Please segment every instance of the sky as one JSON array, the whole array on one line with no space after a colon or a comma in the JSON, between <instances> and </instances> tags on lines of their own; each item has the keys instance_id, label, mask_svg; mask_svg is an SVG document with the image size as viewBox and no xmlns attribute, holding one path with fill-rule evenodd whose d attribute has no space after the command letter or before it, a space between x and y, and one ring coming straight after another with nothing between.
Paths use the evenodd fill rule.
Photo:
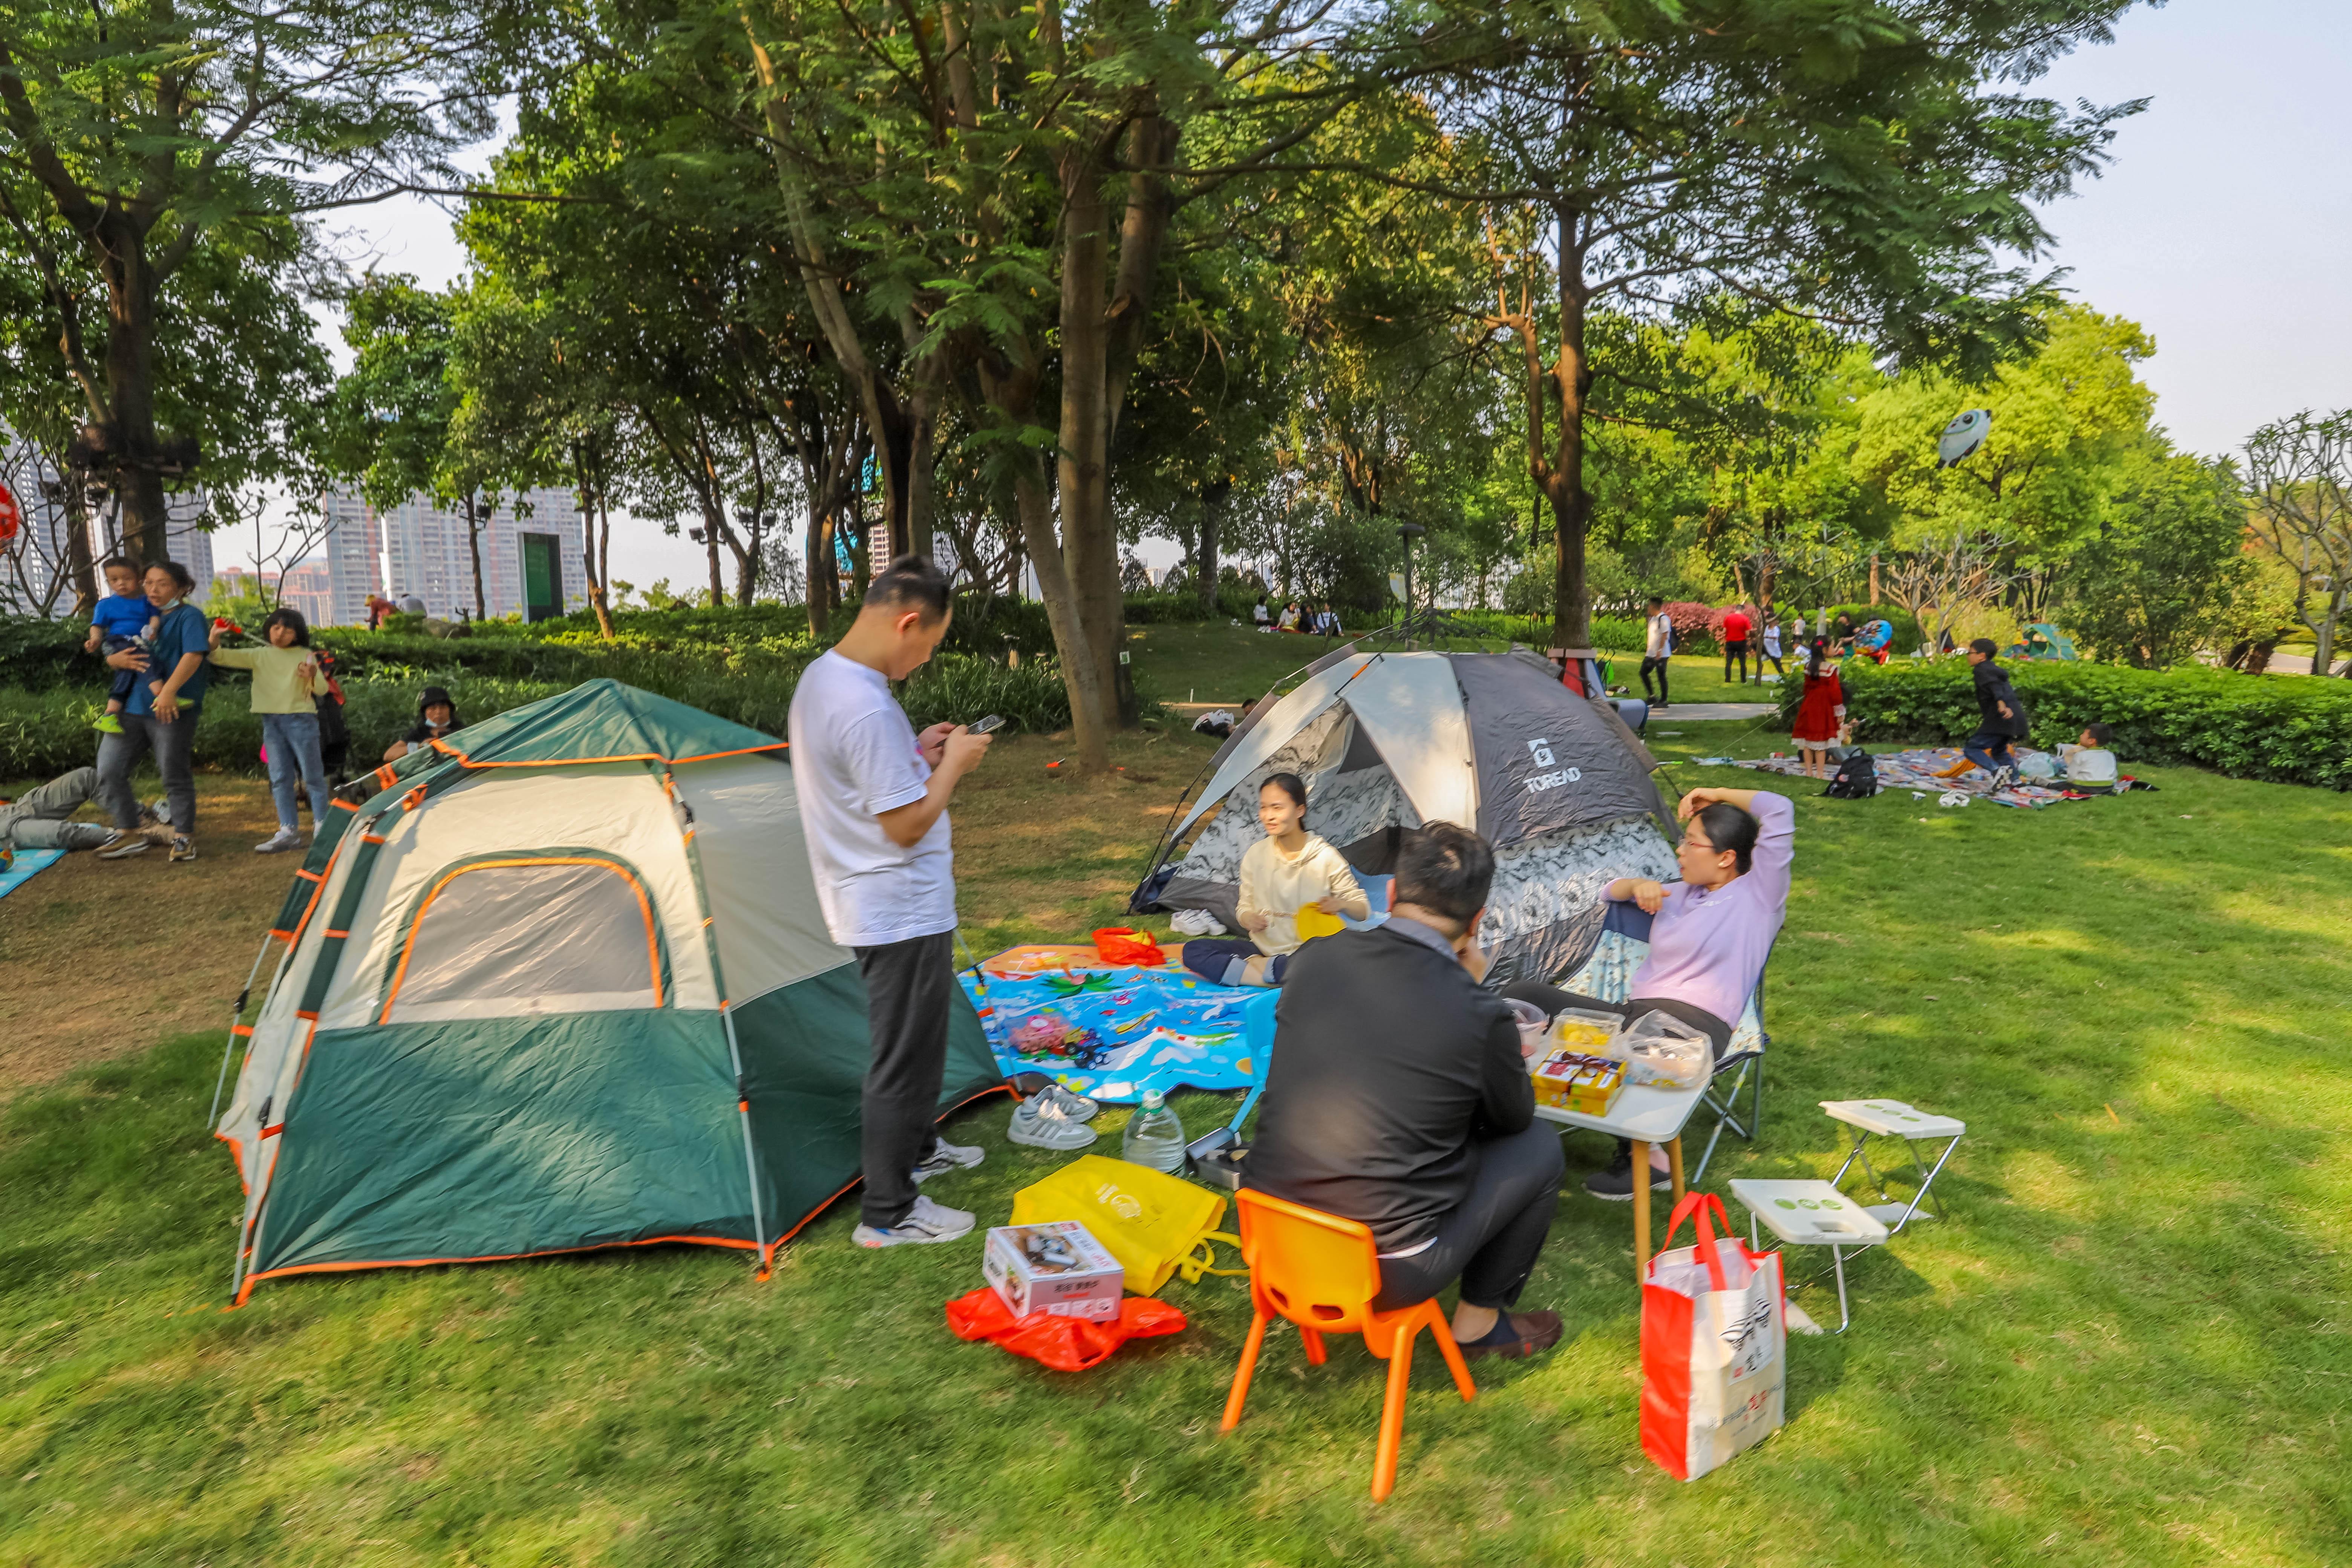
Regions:
<instances>
[{"instance_id":1,"label":"sky","mask_svg":"<svg viewBox=\"0 0 2352 1568\"><path fill-rule=\"evenodd\" d=\"M2044 211L2056 243L2043 262L2070 269L2064 286L2095 309L2133 319L2152 332L2158 351L2140 374L2158 395L2158 416L2179 447L2212 456L2235 450L2261 423L2304 409L2352 406L2352 291L2345 287L2346 257L2352 256L2352 127L2338 98L2352 81L2352 7L2337 0L2179 0L2126 14L2113 43L2069 56L2032 90L2102 104L2147 98L2147 109L2123 122L2105 173ZM413 197L358 210L343 227L338 247L352 263L412 273L436 288L458 277L466 263L445 210ZM692 583L705 571L699 548L644 524L614 528L613 572L624 581ZM1172 545L1145 552L1155 566L1174 559Z\"/></svg>"}]
</instances>

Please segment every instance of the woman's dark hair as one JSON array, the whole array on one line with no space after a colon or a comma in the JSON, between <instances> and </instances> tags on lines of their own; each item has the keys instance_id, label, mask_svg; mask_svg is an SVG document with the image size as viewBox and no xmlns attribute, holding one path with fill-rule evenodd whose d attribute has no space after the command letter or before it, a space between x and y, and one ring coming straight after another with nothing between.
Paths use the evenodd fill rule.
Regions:
<instances>
[{"instance_id":1,"label":"woman's dark hair","mask_svg":"<svg viewBox=\"0 0 2352 1568\"><path fill-rule=\"evenodd\" d=\"M194 580L187 567L174 561L160 560L150 564L146 571L163 571L173 578L183 595L194 591Z\"/></svg>"},{"instance_id":2,"label":"woman's dark hair","mask_svg":"<svg viewBox=\"0 0 2352 1568\"><path fill-rule=\"evenodd\" d=\"M1292 799L1303 815L1307 805L1307 793L1303 780L1296 773L1285 772L1272 774L1261 783L1260 790L1269 786L1279 788Z\"/></svg>"},{"instance_id":3,"label":"woman's dark hair","mask_svg":"<svg viewBox=\"0 0 2352 1568\"><path fill-rule=\"evenodd\" d=\"M1496 869L1493 850L1479 834L1441 820L1403 834L1395 862L1393 897L1396 902L1414 904L1465 928L1486 904Z\"/></svg>"},{"instance_id":4,"label":"woman's dark hair","mask_svg":"<svg viewBox=\"0 0 2352 1568\"><path fill-rule=\"evenodd\" d=\"M1716 851L1729 850L1736 854L1735 869L1738 875L1748 874L1760 828L1757 819L1746 810L1724 801L1709 803L1697 813L1696 819Z\"/></svg>"},{"instance_id":5,"label":"woman's dark hair","mask_svg":"<svg viewBox=\"0 0 2352 1568\"><path fill-rule=\"evenodd\" d=\"M1816 637L1810 643L1807 673L1809 677L1817 678L1821 675L1822 663L1826 651L1826 643L1824 638Z\"/></svg>"},{"instance_id":6,"label":"woman's dark hair","mask_svg":"<svg viewBox=\"0 0 2352 1568\"><path fill-rule=\"evenodd\" d=\"M305 617L299 611L289 606L281 606L266 616L260 626L260 634L266 640L270 630L276 626L284 625L291 629L296 646L310 647L310 629Z\"/></svg>"}]
</instances>

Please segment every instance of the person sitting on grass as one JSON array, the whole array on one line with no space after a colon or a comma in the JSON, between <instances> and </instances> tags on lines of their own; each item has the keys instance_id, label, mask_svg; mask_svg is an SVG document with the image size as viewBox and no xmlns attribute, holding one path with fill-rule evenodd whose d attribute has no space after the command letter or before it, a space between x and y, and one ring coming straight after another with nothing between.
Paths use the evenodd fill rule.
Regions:
<instances>
[{"instance_id":1,"label":"person sitting on grass","mask_svg":"<svg viewBox=\"0 0 2352 1568\"><path fill-rule=\"evenodd\" d=\"M13 799L0 795L0 875L13 870L16 851L104 849L132 841L135 836L95 823L69 821L77 810L97 794L98 777L96 768L84 765Z\"/></svg>"},{"instance_id":2,"label":"person sitting on grass","mask_svg":"<svg viewBox=\"0 0 2352 1568\"><path fill-rule=\"evenodd\" d=\"M2058 747L2062 770L2068 783L2111 788L2118 778L2118 761L2112 748L2113 731L2106 723L2092 723L2080 733L2076 743Z\"/></svg>"},{"instance_id":3,"label":"person sitting on grass","mask_svg":"<svg viewBox=\"0 0 2352 1568\"><path fill-rule=\"evenodd\" d=\"M1327 936L1298 954L1277 1007L1276 1037L1244 1182L1253 1189L1368 1226L1381 1259L1376 1310L1392 1312L1428 1300L1457 1279L1461 1289L1450 1328L1466 1358L1532 1356L1559 1342L1561 1321L1553 1310L1513 1311L1549 1234L1564 1163L1556 1130L1538 1120L1513 1013L1481 984L1488 965L1475 940L1496 867L1492 848L1476 833L1440 821L1403 834L1395 868L1396 905L1384 925Z\"/></svg>"},{"instance_id":4,"label":"person sitting on grass","mask_svg":"<svg viewBox=\"0 0 2352 1568\"><path fill-rule=\"evenodd\" d=\"M428 745L463 727L448 690L437 686L427 686L420 695L417 724L384 751L383 761L388 763L397 761L417 747Z\"/></svg>"},{"instance_id":5,"label":"person sitting on grass","mask_svg":"<svg viewBox=\"0 0 2352 1568\"><path fill-rule=\"evenodd\" d=\"M1370 902L1348 862L1324 839L1305 830L1307 790L1297 773L1272 774L1260 787L1258 817L1267 837L1248 847L1240 862L1237 919L1245 939L1198 939L1184 943L1181 959L1186 968L1206 979L1228 985L1281 985L1290 957L1302 946L1297 915L1309 905L1326 914L1364 919L1370 915Z\"/></svg>"},{"instance_id":6,"label":"person sitting on grass","mask_svg":"<svg viewBox=\"0 0 2352 1568\"><path fill-rule=\"evenodd\" d=\"M1603 889L1606 900L1633 902L1654 917L1646 959L1631 979L1629 1001L1611 1004L1531 981L1510 985L1504 993L1555 1016L1566 1006L1616 1013L1629 1022L1651 1012L1664 1013L1706 1034L1715 1059L1723 1057L1785 917L1793 864L1794 807L1786 797L1766 791L1701 787L1685 794L1676 812L1685 829L1676 858L1683 880L1671 886L1643 879L1618 879ZM1586 1192L1607 1201L1631 1201L1633 1190L1630 1141L1621 1140L1613 1163L1587 1180ZM1653 1145L1650 1181L1653 1189L1670 1189L1665 1151Z\"/></svg>"}]
</instances>

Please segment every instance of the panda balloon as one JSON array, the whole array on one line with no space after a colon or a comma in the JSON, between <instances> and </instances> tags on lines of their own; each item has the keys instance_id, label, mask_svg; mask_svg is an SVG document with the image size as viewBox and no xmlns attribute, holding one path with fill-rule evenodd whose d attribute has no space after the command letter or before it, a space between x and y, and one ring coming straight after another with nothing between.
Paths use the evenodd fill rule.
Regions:
<instances>
[{"instance_id":1,"label":"panda balloon","mask_svg":"<svg viewBox=\"0 0 2352 1568\"><path fill-rule=\"evenodd\" d=\"M1973 409L1963 412L1948 425L1938 441L1938 469L1953 466L1976 451L1989 436L1991 416L1989 410Z\"/></svg>"}]
</instances>

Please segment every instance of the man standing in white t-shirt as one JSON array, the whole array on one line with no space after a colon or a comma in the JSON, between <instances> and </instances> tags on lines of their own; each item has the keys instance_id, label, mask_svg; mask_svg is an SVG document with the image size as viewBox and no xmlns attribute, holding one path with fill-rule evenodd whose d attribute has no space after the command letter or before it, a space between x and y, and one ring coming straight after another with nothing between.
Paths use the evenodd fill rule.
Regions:
<instances>
[{"instance_id":1,"label":"man standing in white t-shirt","mask_svg":"<svg viewBox=\"0 0 2352 1568\"><path fill-rule=\"evenodd\" d=\"M910 554L876 576L850 631L802 675L790 709L789 754L821 909L834 941L854 951L867 991L872 1051L861 1107L862 1221L853 1238L866 1247L953 1240L971 1231L975 1215L934 1203L916 1187L932 1175L981 1163L982 1149L947 1144L936 1132L954 980L952 945L957 923L947 806L960 779L981 761L992 739L945 722L917 734L888 689L928 660L950 625L949 583L932 563Z\"/></svg>"},{"instance_id":2,"label":"man standing in white t-shirt","mask_svg":"<svg viewBox=\"0 0 2352 1568\"><path fill-rule=\"evenodd\" d=\"M1651 695L1651 679L1654 671L1657 682L1654 710L1663 711L1668 708L1668 674L1673 638L1673 624L1661 597L1653 595L1648 600L1644 656L1640 666L1640 674L1646 699Z\"/></svg>"}]
</instances>

